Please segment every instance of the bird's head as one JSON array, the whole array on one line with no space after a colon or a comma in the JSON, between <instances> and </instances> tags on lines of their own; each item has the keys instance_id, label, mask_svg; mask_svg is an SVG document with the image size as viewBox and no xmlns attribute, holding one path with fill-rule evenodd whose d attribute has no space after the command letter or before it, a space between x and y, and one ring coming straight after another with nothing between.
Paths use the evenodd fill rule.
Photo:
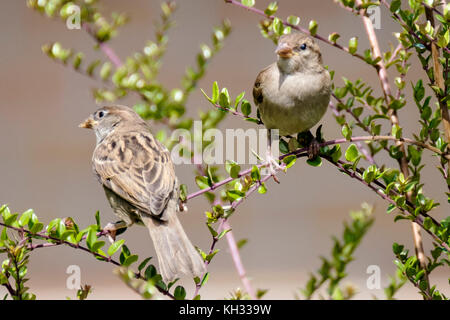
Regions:
<instances>
[{"instance_id":1,"label":"bird's head","mask_svg":"<svg viewBox=\"0 0 450 320\"><path fill-rule=\"evenodd\" d=\"M142 124L146 123L141 119L139 115L130 108L125 106L121 106L107 106L100 108L93 113L78 126L81 128L93 129L96 135L97 139L97 143L101 141L108 135L117 128L120 128L131 124L135 125Z\"/></svg>"},{"instance_id":2,"label":"bird's head","mask_svg":"<svg viewBox=\"0 0 450 320\"><path fill-rule=\"evenodd\" d=\"M322 68L322 58L319 46L316 43L313 39L299 32L293 32L289 34L281 36L279 39L277 48L275 52L278 56L278 60L277 63L281 71L285 73L301 72L314 71L318 68Z\"/></svg>"}]
</instances>

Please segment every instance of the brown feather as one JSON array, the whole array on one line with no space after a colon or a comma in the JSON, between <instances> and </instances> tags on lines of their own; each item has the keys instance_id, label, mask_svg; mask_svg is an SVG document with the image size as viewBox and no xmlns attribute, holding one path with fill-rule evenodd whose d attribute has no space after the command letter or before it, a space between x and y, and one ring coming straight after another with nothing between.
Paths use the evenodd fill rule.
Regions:
<instances>
[{"instance_id":1,"label":"brown feather","mask_svg":"<svg viewBox=\"0 0 450 320\"><path fill-rule=\"evenodd\" d=\"M186 235L177 217L179 190L179 185L169 151L151 134L149 126L130 108L122 106L112 106L99 109L85 122L90 120L97 137L97 145L94 151L92 160L93 170L99 181L103 185L107 199L117 216L125 222L128 226L134 223L143 223L147 226L154 244L160 266L160 271L165 281L171 281L185 272L195 277L199 277L206 271L203 260Z\"/></svg>"}]
</instances>

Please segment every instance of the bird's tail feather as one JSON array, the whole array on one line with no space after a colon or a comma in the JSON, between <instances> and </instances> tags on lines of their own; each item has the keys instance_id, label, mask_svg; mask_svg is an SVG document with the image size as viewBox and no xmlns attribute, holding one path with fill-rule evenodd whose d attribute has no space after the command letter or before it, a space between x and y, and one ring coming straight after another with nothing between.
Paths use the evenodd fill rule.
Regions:
<instances>
[{"instance_id":1,"label":"bird's tail feather","mask_svg":"<svg viewBox=\"0 0 450 320\"><path fill-rule=\"evenodd\" d=\"M148 229L154 245L159 264L160 272L165 282L172 281L184 274L192 275L194 277L200 277L206 271L204 262L197 250L194 247L187 236L177 216L176 202L173 198L169 202L164 214L167 219L166 221L159 220L148 216L141 218Z\"/></svg>"}]
</instances>

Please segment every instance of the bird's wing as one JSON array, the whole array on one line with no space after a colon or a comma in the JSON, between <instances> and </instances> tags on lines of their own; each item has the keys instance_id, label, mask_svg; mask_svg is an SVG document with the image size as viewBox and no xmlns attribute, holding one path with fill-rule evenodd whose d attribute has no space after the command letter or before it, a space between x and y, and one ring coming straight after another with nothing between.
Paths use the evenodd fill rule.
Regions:
<instances>
[{"instance_id":1,"label":"bird's wing","mask_svg":"<svg viewBox=\"0 0 450 320\"><path fill-rule=\"evenodd\" d=\"M146 213L159 216L163 213L168 201L175 190L177 182L169 151L146 130L139 130L116 135L107 138L95 148L93 159L93 169L102 184L130 203Z\"/></svg>"},{"instance_id":2,"label":"bird's wing","mask_svg":"<svg viewBox=\"0 0 450 320\"><path fill-rule=\"evenodd\" d=\"M262 104L264 100L263 92L264 84L268 76L269 70L272 66L273 65L270 65L262 70L258 75L255 81L253 89L253 93L254 103L258 106Z\"/></svg>"}]
</instances>

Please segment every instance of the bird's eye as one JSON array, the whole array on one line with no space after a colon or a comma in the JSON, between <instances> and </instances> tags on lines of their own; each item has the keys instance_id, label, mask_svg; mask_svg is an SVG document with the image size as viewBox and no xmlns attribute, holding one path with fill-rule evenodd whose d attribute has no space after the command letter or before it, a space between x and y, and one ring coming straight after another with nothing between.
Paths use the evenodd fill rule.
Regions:
<instances>
[{"instance_id":1,"label":"bird's eye","mask_svg":"<svg viewBox=\"0 0 450 320\"><path fill-rule=\"evenodd\" d=\"M99 111L98 114L98 118L100 118L104 117L105 113L103 111Z\"/></svg>"},{"instance_id":2,"label":"bird's eye","mask_svg":"<svg viewBox=\"0 0 450 320\"><path fill-rule=\"evenodd\" d=\"M304 42L303 44L301 44L298 48L301 50L306 50L307 46Z\"/></svg>"}]
</instances>

